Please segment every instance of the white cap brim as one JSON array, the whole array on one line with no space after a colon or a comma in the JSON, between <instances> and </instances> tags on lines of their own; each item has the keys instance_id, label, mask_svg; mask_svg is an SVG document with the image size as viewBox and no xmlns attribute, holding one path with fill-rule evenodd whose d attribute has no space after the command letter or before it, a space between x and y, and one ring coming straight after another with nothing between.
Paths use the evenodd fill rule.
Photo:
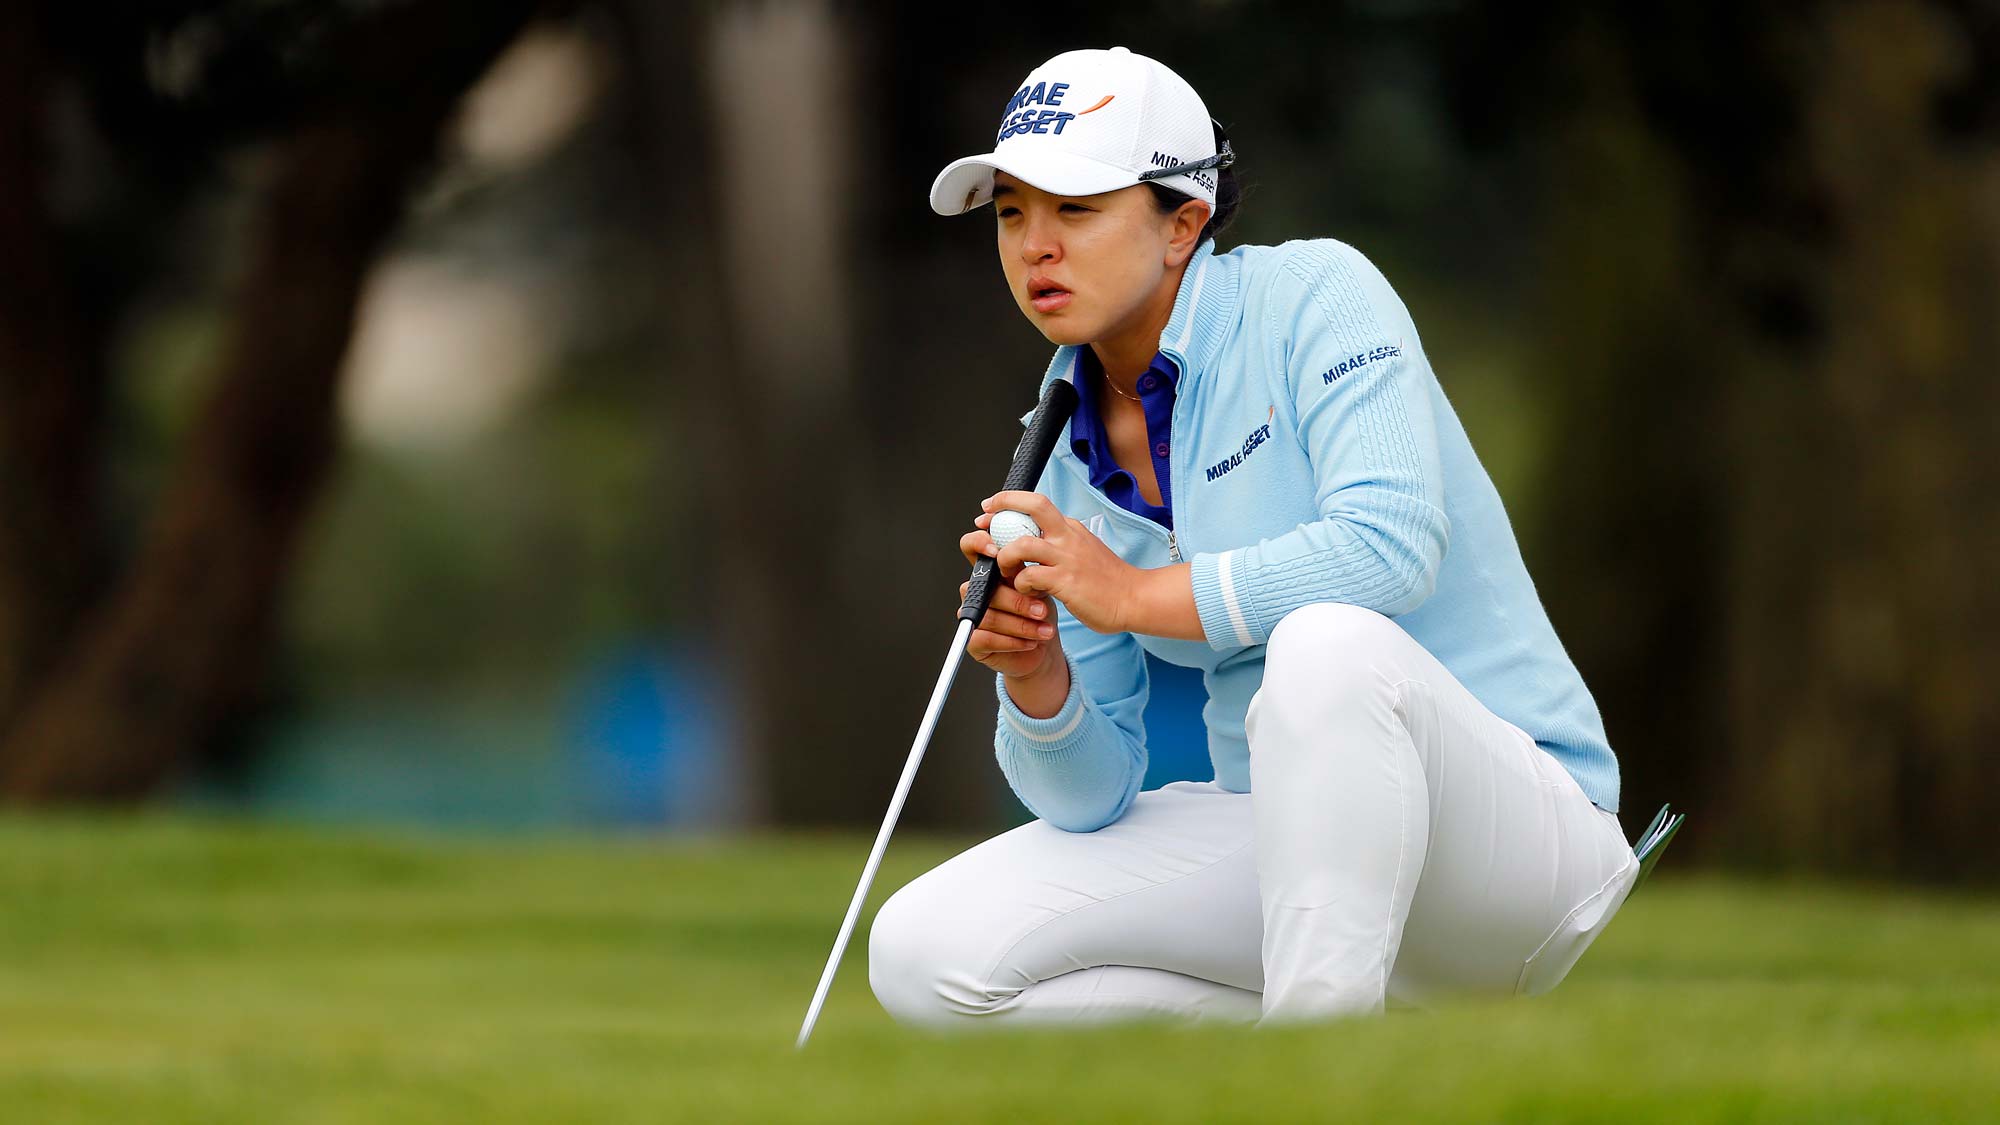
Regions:
<instances>
[{"instance_id":1,"label":"white cap brim","mask_svg":"<svg viewBox=\"0 0 2000 1125\"><path fill-rule=\"evenodd\" d=\"M948 216L960 214L991 201L994 172L999 169L1047 193L1071 196L1095 195L1140 183L1137 172L1085 156L1046 149L1023 148L1003 154L996 152L962 158L947 165L935 180L930 193L931 206L938 214Z\"/></svg>"}]
</instances>

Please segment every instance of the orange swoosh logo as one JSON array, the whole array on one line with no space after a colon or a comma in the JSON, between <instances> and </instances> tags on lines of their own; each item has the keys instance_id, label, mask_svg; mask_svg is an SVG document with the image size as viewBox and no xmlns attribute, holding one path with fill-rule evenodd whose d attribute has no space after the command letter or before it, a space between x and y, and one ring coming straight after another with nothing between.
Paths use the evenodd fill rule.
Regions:
<instances>
[{"instance_id":1,"label":"orange swoosh logo","mask_svg":"<svg viewBox=\"0 0 2000 1125\"><path fill-rule=\"evenodd\" d=\"M1092 112L1103 107L1112 101L1115 95L1106 95L1098 102L1088 109L1081 111L1078 116Z\"/></svg>"}]
</instances>

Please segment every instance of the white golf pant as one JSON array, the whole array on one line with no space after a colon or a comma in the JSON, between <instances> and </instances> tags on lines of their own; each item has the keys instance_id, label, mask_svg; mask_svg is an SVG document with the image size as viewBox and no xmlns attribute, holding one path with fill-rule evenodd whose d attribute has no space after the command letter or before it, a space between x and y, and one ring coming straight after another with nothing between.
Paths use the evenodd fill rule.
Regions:
<instances>
[{"instance_id":1,"label":"white golf pant","mask_svg":"<svg viewBox=\"0 0 2000 1125\"><path fill-rule=\"evenodd\" d=\"M875 917L869 942L870 985L893 1018L910 1024L1065 1023L1151 1017L1269 1023L1377 1012L1456 994L1536 994L1556 986L1623 903L1639 867L1615 815L1593 805L1566 771L1521 730L1492 714L1398 625L1373 610L1317 602L1286 615L1268 640L1263 683L1246 712L1252 792L1231 793L1210 782L1176 782L1139 794L1123 818L1092 833L1071 833L1036 820L984 841L918 877L892 895Z\"/></svg>"}]
</instances>

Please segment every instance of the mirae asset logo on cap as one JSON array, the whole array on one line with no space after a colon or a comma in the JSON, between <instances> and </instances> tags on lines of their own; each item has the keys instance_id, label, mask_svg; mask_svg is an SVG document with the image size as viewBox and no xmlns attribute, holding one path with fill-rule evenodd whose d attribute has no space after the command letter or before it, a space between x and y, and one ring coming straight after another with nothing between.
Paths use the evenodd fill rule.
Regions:
<instances>
[{"instance_id":1,"label":"mirae asset logo on cap","mask_svg":"<svg viewBox=\"0 0 2000 1125\"><path fill-rule=\"evenodd\" d=\"M1003 119L995 144L1013 136L1028 133L1060 135L1071 120L1104 107L1116 97L1108 94L1087 109L1073 113L1060 109L1063 99L1071 84L1067 82L1041 82L1030 86L1024 86L1009 101L1003 111Z\"/></svg>"},{"instance_id":2,"label":"mirae asset logo on cap","mask_svg":"<svg viewBox=\"0 0 2000 1125\"><path fill-rule=\"evenodd\" d=\"M996 146L1012 137L1029 133L1061 135L1070 121L1111 104L1116 95L1106 94L1089 108L1073 113L1061 108L1063 99L1072 83L1045 81L1022 87L1003 108L1003 119L995 140ZM1149 160L1154 167L1169 167L1190 162L1177 155L1154 151ZM1186 174L1212 192L1216 187L1213 175L1194 169Z\"/></svg>"}]
</instances>

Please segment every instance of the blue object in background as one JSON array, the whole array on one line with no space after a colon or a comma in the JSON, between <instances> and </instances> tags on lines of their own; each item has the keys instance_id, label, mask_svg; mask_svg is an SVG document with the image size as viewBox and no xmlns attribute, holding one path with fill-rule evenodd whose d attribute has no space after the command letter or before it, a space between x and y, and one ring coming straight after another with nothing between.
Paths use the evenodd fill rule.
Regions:
<instances>
[{"instance_id":1,"label":"blue object in background","mask_svg":"<svg viewBox=\"0 0 2000 1125\"><path fill-rule=\"evenodd\" d=\"M239 777L199 773L182 780L172 796L187 807L306 821L502 829L572 826L717 830L743 822L751 796L732 749L732 695L700 649L677 639L633 638L580 665L549 690L462 697L424 694L321 700L270 725L262 752Z\"/></svg>"},{"instance_id":2,"label":"blue object in background","mask_svg":"<svg viewBox=\"0 0 2000 1125\"><path fill-rule=\"evenodd\" d=\"M660 660L642 645L631 645L600 660L583 675L569 710L569 740L580 770L579 789L587 820L620 824L656 824L666 820L670 759L673 749L668 730L670 679Z\"/></svg>"},{"instance_id":3,"label":"blue object in background","mask_svg":"<svg viewBox=\"0 0 2000 1125\"><path fill-rule=\"evenodd\" d=\"M1146 660L1150 684L1149 699L1143 713L1148 753L1148 766L1141 790L1152 790L1175 780L1212 781L1214 774L1202 712L1208 698L1201 670L1170 664L1147 652Z\"/></svg>"},{"instance_id":4,"label":"blue object in background","mask_svg":"<svg viewBox=\"0 0 2000 1125\"><path fill-rule=\"evenodd\" d=\"M724 751L720 728L724 705L720 685L711 682L707 669L684 645L655 646L636 642L606 655L584 675L569 708L569 735L584 819L592 823L634 825L699 824L724 818L727 793L722 781Z\"/></svg>"}]
</instances>

